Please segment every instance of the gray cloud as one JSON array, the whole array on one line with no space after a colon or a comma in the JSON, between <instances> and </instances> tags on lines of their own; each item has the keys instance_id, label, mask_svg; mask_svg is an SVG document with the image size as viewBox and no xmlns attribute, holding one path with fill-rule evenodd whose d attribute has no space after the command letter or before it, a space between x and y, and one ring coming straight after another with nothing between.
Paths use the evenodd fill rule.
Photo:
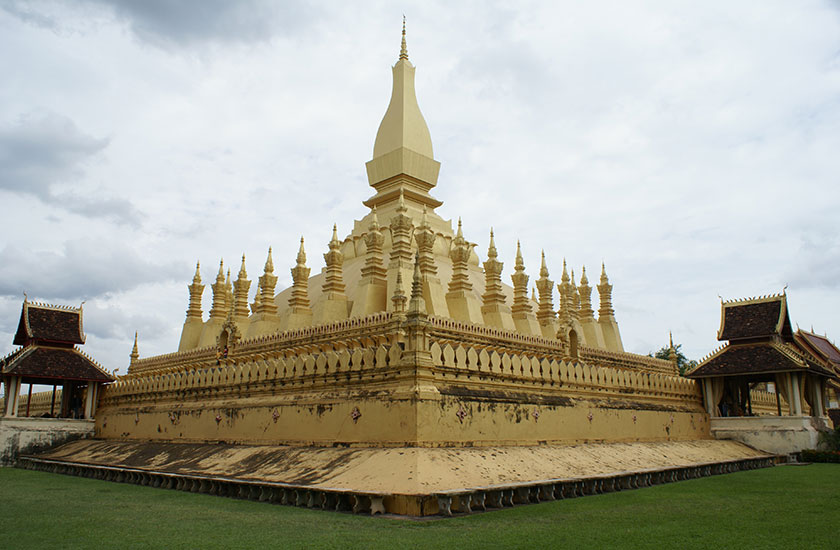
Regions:
<instances>
[{"instance_id":1,"label":"gray cloud","mask_svg":"<svg viewBox=\"0 0 840 550\"><path fill-rule=\"evenodd\" d=\"M274 2L263 0L181 0L177 1L161 0L85 0L87 5L94 8L104 8L116 18L126 24L140 40L165 48L173 46L184 46L207 42L248 43L267 40L278 34L295 33L308 26L315 18L309 3L297 1ZM27 23L57 31L75 25L68 18L62 16L60 6L49 2L26 0L6 0L0 4L0 8ZM73 11L73 15L79 15L78 5Z\"/></svg>"},{"instance_id":2,"label":"gray cloud","mask_svg":"<svg viewBox=\"0 0 840 550\"><path fill-rule=\"evenodd\" d=\"M113 304L95 302L85 304L84 328L87 335L92 335L99 338L106 339L128 340L132 338L135 330L145 339L152 339L167 335L172 323L170 319L163 319L160 315L136 313Z\"/></svg>"},{"instance_id":3,"label":"gray cloud","mask_svg":"<svg viewBox=\"0 0 840 550\"><path fill-rule=\"evenodd\" d=\"M69 118L53 113L30 113L20 117L16 124L0 128L0 188L42 197L48 196L50 189L54 184L71 182L83 176L83 163L104 149L108 144L108 139L97 139L82 133Z\"/></svg>"},{"instance_id":4,"label":"gray cloud","mask_svg":"<svg viewBox=\"0 0 840 550\"><path fill-rule=\"evenodd\" d=\"M95 196L56 190L59 186L71 184L84 179L84 165L101 152L109 143L109 139L97 139L82 132L71 119L55 113L30 113L20 117L16 124L0 128L0 188L17 193L35 196L44 202L88 218L106 218L121 224L139 226L142 216L129 201L99 194Z\"/></svg>"},{"instance_id":5,"label":"gray cloud","mask_svg":"<svg viewBox=\"0 0 840 550\"><path fill-rule=\"evenodd\" d=\"M129 290L144 284L175 280L189 269L176 263L160 264L147 261L135 251L115 242L104 242L100 239L77 239L65 242L62 252L35 252L21 250L13 246L7 246L0 251L0 295L19 296L26 290L31 296L41 299L81 300Z\"/></svg>"},{"instance_id":6,"label":"gray cloud","mask_svg":"<svg viewBox=\"0 0 840 550\"><path fill-rule=\"evenodd\" d=\"M836 290L840 284L840 238L833 227L817 225L813 227L802 229L799 238L799 248L795 260L787 273L788 283L795 287L806 289L827 289Z\"/></svg>"}]
</instances>

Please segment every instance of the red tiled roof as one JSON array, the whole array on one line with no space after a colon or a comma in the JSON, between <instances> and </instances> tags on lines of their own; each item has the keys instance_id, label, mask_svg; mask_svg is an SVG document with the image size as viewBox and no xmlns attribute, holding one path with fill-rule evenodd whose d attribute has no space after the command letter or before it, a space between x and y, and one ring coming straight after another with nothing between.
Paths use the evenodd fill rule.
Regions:
<instances>
[{"instance_id":1,"label":"red tiled roof","mask_svg":"<svg viewBox=\"0 0 840 550\"><path fill-rule=\"evenodd\" d=\"M792 333L784 294L766 299L750 300L742 302L731 302L722 304L721 326L718 335L718 340L735 340L768 337L776 334L792 339Z\"/></svg>"},{"instance_id":2,"label":"red tiled roof","mask_svg":"<svg viewBox=\"0 0 840 550\"><path fill-rule=\"evenodd\" d=\"M58 307L32 303L24 301L18 328L13 341L14 345L25 345L31 341L63 343L71 345L84 343L85 339L82 327L82 314L81 309Z\"/></svg>"},{"instance_id":3,"label":"red tiled roof","mask_svg":"<svg viewBox=\"0 0 840 550\"><path fill-rule=\"evenodd\" d=\"M53 348L34 345L15 352L0 363L3 374L11 374L28 378L60 379L105 382L113 381L114 377L110 375L89 358L74 348Z\"/></svg>"}]
</instances>

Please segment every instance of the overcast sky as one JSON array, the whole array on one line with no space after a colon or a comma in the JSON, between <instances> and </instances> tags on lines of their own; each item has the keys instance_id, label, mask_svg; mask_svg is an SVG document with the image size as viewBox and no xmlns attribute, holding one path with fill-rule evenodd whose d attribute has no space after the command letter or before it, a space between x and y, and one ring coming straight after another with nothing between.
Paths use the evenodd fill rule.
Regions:
<instances>
[{"instance_id":1,"label":"overcast sky","mask_svg":"<svg viewBox=\"0 0 840 550\"><path fill-rule=\"evenodd\" d=\"M697 2L361 2L89 0L70 3L0 0L0 356L11 351L24 290L31 299L73 305L85 301L86 351L106 367L125 373L135 329L139 331L141 356L176 351L196 259L208 284L222 257L236 267L244 252L251 280L258 278L270 245L282 288L288 286L300 235L305 236L310 268L320 269L333 222L344 236L367 210L360 202L373 194L364 172L391 89L391 67L398 57L402 13L407 15L409 55L417 69L416 90L441 168L436 195L443 218L463 217L464 231L484 259L491 222L508 283L518 237L533 283L544 247L552 278L559 281L564 256L578 277L583 264L593 280L603 259L614 287L614 304L626 350L645 354L666 345L670 329L689 357L698 359L718 346L719 300L780 292L786 284L792 322L835 338L840 334L840 221L840 3L827 1Z\"/></svg>"}]
</instances>

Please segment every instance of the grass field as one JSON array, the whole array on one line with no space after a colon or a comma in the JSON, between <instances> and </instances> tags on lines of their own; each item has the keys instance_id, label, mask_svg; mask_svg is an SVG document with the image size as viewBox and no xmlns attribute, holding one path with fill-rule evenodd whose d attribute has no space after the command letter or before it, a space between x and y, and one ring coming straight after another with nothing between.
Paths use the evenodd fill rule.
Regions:
<instances>
[{"instance_id":1,"label":"grass field","mask_svg":"<svg viewBox=\"0 0 840 550\"><path fill-rule=\"evenodd\" d=\"M477 548L662 548L697 549L792 548L825 549L840 548L840 465L816 464L805 466L786 466L728 474L636 490L519 507L461 517L426 521L369 517L296 508L8 468L0 469L0 547L6 550L17 548L113 548L121 550L140 548L448 548L466 550Z\"/></svg>"}]
</instances>

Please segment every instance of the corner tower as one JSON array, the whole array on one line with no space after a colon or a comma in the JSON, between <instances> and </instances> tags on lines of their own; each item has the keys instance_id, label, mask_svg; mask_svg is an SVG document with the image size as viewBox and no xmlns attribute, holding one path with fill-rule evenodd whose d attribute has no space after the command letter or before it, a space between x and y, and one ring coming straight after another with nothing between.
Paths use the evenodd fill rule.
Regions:
<instances>
[{"instance_id":1,"label":"corner tower","mask_svg":"<svg viewBox=\"0 0 840 550\"><path fill-rule=\"evenodd\" d=\"M403 22L401 49L397 63L392 67L393 83L391 100L377 132L372 160L366 163L369 184L376 190L376 194L363 203L370 208L376 206L379 210L395 208L401 192L408 203L414 203L420 209L424 204L432 210L442 204L428 193L437 183L440 165L434 158L430 132L418 104L415 92L415 67L409 62L405 36L405 20Z\"/></svg>"}]
</instances>

